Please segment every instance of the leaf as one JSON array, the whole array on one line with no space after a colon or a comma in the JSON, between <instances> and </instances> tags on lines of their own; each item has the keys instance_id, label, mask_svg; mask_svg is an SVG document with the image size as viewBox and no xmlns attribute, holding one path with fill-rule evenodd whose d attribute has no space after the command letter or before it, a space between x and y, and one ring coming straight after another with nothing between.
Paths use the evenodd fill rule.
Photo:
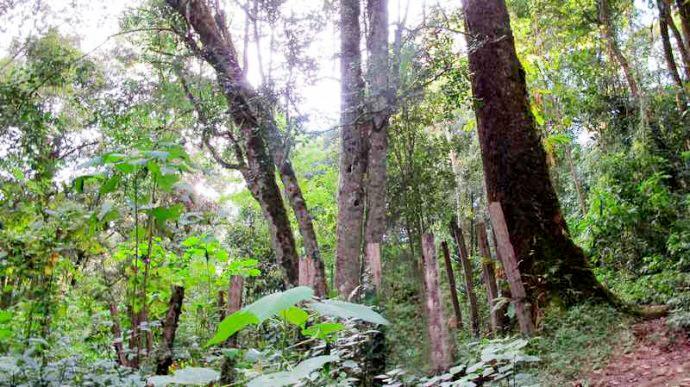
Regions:
<instances>
[{"instance_id":1,"label":"leaf","mask_svg":"<svg viewBox=\"0 0 690 387\"><path fill-rule=\"evenodd\" d=\"M220 378L220 373L210 368L192 367L187 367L177 371L171 376L168 375L164 376L155 376L148 378L147 382L154 385L155 387L166 386L169 384L192 385L200 385L204 386L216 381Z\"/></svg>"},{"instance_id":2,"label":"leaf","mask_svg":"<svg viewBox=\"0 0 690 387\"><path fill-rule=\"evenodd\" d=\"M332 316L342 318L352 318L376 324L389 325L389 323L385 318L368 306L357 304L336 300L326 300L322 302L312 302L311 307L320 314L326 316Z\"/></svg>"},{"instance_id":3,"label":"leaf","mask_svg":"<svg viewBox=\"0 0 690 387\"><path fill-rule=\"evenodd\" d=\"M6 323L12 320L13 314L11 311L4 310L0 310L0 324L5 323Z\"/></svg>"},{"instance_id":4,"label":"leaf","mask_svg":"<svg viewBox=\"0 0 690 387\"><path fill-rule=\"evenodd\" d=\"M306 336L313 337L318 339L325 340L330 336L334 334L343 330L345 326L340 323L330 323L326 322L313 325L307 328L302 330L302 334Z\"/></svg>"},{"instance_id":5,"label":"leaf","mask_svg":"<svg viewBox=\"0 0 690 387\"><path fill-rule=\"evenodd\" d=\"M304 286L300 286L281 292L279 292L265 296L244 308L244 310L252 313L258 318L260 323L271 317L276 315L281 311L289 308L302 301L308 300L312 298L314 294L313 290L311 288Z\"/></svg>"},{"instance_id":6,"label":"leaf","mask_svg":"<svg viewBox=\"0 0 690 387\"><path fill-rule=\"evenodd\" d=\"M117 209L114 208L113 202L107 201L102 203L100 207L99 212L97 215L98 220L102 222L106 222L114 219L117 215Z\"/></svg>"},{"instance_id":7,"label":"leaf","mask_svg":"<svg viewBox=\"0 0 690 387\"><path fill-rule=\"evenodd\" d=\"M155 178L156 184L164 191L169 193L172 189L173 185L179 181L180 177L174 174L155 174Z\"/></svg>"},{"instance_id":8,"label":"leaf","mask_svg":"<svg viewBox=\"0 0 690 387\"><path fill-rule=\"evenodd\" d=\"M219 325L217 331L213 337L206 343L206 347L222 343L230 337L242 329L251 324L259 324L260 322L258 318L252 313L246 310L242 309L226 317Z\"/></svg>"},{"instance_id":9,"label":"leaf","mask_svg":"<svg viewBox=\"0 0 690 387\"><path fill-rule=\"evenodd\" d=\"M104 194L112 192L116 190L119 183L121 179L121 175L114 175L108 179L101 185L100 190L99 189L100 194Z\"/></svg>"},{"instance_id":10,"label":"leaf","mask_svg":"<svg viewBox=\"0 0 690 387\"><path fill-rule=\"evenodd\" d=\"M299 327L304 328L306 322L309 316L309 314L300 308L294 306L282 311L278 314L288 322L294 325Z\"/></svg>"},{"instance_id":11,"label":"leaf","mask_svg":"<svg viewBox=\"0 0 690 387\"><path fill-rule=\"evenodd\" d=\"M247 385L247 387L262 387L266 386L277 387L292 385L300 382L300 380L306 378L313 372L322 368L326 363L338 361L339 357L331 355L326 356L319 356L310 358L301 362L292 371L284 371L263 375L250 381Z\"/></svg>"},{"instance_id":12,"label":"leaf","mask_svg":"<svg viewBox=\"0 0 690 387\"><path fill-rule=\"evenodd\" d=\"M174 219L178 219L184 210L184 206L178 203L169 207L157 207L150 210L151 215L154 216L159 223L163 223L168 220Z\"/></svg>"}]
</instances>

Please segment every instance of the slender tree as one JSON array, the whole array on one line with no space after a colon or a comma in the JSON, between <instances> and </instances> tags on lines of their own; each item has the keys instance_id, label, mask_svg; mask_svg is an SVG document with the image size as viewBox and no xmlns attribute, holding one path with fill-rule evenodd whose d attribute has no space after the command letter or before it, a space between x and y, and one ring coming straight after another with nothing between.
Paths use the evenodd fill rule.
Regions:
<instances>
[{"instance_id":1,"label":"slender tree","mask_svg":"<svg viewBox=\"0 0 690 387\"><path fill-rule=\"evenodd\" d=\"M611 12L609 0L599 0L598 4L599 14L599 20L601 28L602 37L606 45L611 61L619 65L624 75L629 87L631 96L637 101L639 98L639 87L630 65L627 59L624 55L618 43L613 22L611 19Z\"/></svg>"},{"instance_id":2,"label":"slender tree","mask_svg":"<svg viewBox=\"0 0 690 387\"><path fill-rule=\"evenodd\" d=\"M669 21L668 12L668 6L665 2L665 0L657 0L657 6L659 13L659 21L660 35L665 59L667 67L672 78L678 87L682 90L683 88L683 82L680 76L676 62L673 53L673 49L670 40L668 19Z\"/></svg>"},{"instance_id":3,"label":"slender tree","mask_svg":"<svg viewBox=\"0 0 690 387\"><path fill-rule=\"evenodd\" d=\"M539 301L542 295L559 296L566 302L599 299L609 299L610 295L595 278L582 251L572 241L548 172L545 153L529 104L524 71L517 57L508 11L504 0L464 0L465 22L469 38L469 62L487 194L489 202L500 202L503 207L510 239L520 263L520 270L532 301Z\"/></svg>"}]
</instances>

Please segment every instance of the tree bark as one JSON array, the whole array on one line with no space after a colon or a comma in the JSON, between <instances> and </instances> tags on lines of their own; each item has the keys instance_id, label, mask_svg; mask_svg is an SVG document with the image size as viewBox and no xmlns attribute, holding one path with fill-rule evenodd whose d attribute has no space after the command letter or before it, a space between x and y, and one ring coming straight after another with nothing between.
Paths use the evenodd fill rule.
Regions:
<instances>
[{"instance_id":1,"label":"tree bark","mask_svg":"<svg viewBox=\"0 0 690 387\"><path fill-rule=\"evenodd\" d=\"M456 243L458 250L458 256L463 267L466 292L469 301L470 321L471 332L474 337L479 337L480 333L480 325L478 307L476 296L473 283L473 271L462 231L453 216L453 218L450 223L450 232Z\"/></svg>"},{"instance_id":2,"label":"tree bark","mask_svg":"<svg viewBox=\"0 0 690 387\"><path fill-rule=\"evenodd\" d=\"M499 202L503 205L510 240L520 261L520 270L525 276L530 298L536 301L541 293L545 292L552 296L560 296L566 303L597 299L610 300L610 295L595 278L582 251L570 239L566 223L561 213L559 202L549 177L545 153L530 109L524 71L517 57L507 9L504 0L464 0L466 30L469 35L469 63L482 156L488 202Z\"/></svg>"},{"instance_id":3,"label":"tree bark","mask_svg":"<svg viewBox=\"0 0 690 387\"><path fill-rule=\"evenodd\" d=\"M360 43L360 0L340 0L341 53L340 59L341 73L341 134L340 179L337 203L338 207L335 285L341 297L347 300L359 285L360 269L360 255L362 251L362 232L365 202L364 187L364 177L367 162L366 141L367 128L363 125L364 81L362 77Z\"/></svg>"},{"instance_id":4,"label":"tree bark","mask_svg":"<svg viewBox=\"0 0 690 387\"><path fill-rule=\"evenodd\" d=\"M495 272L495 264L491 256L486 230L486 225L482 222L478 222L475 227L478 239L479 250L482 261L482 278L487 290L487 298L490 314L491 331L495 334L501 330L501 319L499 316L499 311L496 307L496 300L498 297L498 289Z\"/></svg>"},{"instance_id":5,"label":"tree bark","mask_svg":"<svg viewBox=\"0 0 690 387\"><path fill-rule=\"evenodd\" d=\"M222 18L214 18L210 8L203 0L167 0L168 4L187 20L197 33L203 45L202 54L206 60L216 71L220 85L225 94L234 123L239 127L244 137L248 169L251 173L249 177L255 186L253 194L260 202L272 233L272 238L277 260L285 270L288 283L295 285L298 281L298 258L294 239L280 191L275 181L275 165L278 171L299 226L307 256L317 261L315 266L319 269L314 286L316 293L325 294L325 276L312 219L306 205L293 168L289 160L284 141L270 109L246 80L245 72L240 68L234 46L224 25L218 22Z\"/></svg>"},{"instance_id":6,"label":"tree bark","mask_svg":"<svg viewBox=\"0 0 690 387\"><path fill-rule=\"evenodd\" d=\"M156 375L167 375L169 372L169 368L172 364L174 360L173 355L173 351L174 341L182 309L184 297L184 287L173 285L167 313L162 325L163 333L162 341L160 345L156 368Z\"/></svg>"},{"instance_id":7,"label":"tree bark","mask_svg":"<svg viewBox=\"0 0 690 387\"><path fill-rule=\"evenodd\" d=\"M236 275L231 278L228 293L226 309L226 313L228 316L242 309L244 284L244 277ZM221 365L221 372L220 381L223 385L227 385L235 383L238 376L235 368L236 360L227 356L224 356ZM223 344L227 347L232 348L238 347L238 335L234 335Z\"/></svg>"},{"instance_id":8,"label":"tree bark","mask_svg":"<svg viewBox=\"0 0 690 387\"><path fill-rule=\"evenodd\" d=\"M368 136L368 156L366 178L366 204L367 214L365 228L366 255L368 266L374 277L374 284L379 289L381 285L381 245L386 229L386 186L387 174L388 126L391 108L391 101L389 80L390 66L388 39L389 34L388 15L388 0L367 0L367 9L369 32L367 40L367 46L369 54L367 70L367 78L369 83L370 97L369 109L371 126Z\"/></svg>"},{"instance_id":9,"label":"tree bark","mask_svg":"<svg viewBox=\"0 0 690 387\"><path fill-rule=\"evenodd\" d=\"M676 62L674 58L672 46L670 42L669 30L667 12L667 7L664 0L657 0L657 7L659 11L659 21L660 35L665 59L670 75L678 87L683 91L683 82L679 74Z\"/></svg>"},{"instance_id":10,"label":"tree bark","mask_svg":"<svg viewBox=\"0 0 690 387\"><path fill-rule=\"evenodd\" d=\"M601 26L602 35L607 47L611 61L618 64L623 72L629 87L631 95L636 102L639 98L639 88L630 65L626 58L623 54L618 44L613 23L610 16L610 7L609 0L599 0L599 18Z\"/></svg>"},{"instance_id":11,"label":"tree bark","mask_svg":"<svg viewBox=\"0 0 690 387\"><path fill-rule=\"evenodd\" d=\"M430 346L430 359L431 367L433 372L439 372L447 369L451 366L453 361L451 348L448 331L445 321L444 313L440 298L440 291L434 239L433 234L424 234L422 237L422 250L424 270L424 277L426 300L424 304L427 317L427 324Z\"/></svg>"},{"instance_id":12,"label":"tree bark","mask_svg":"<svg viewBox=\"0 0 690 387\"><path fill-rule=\"evenodd\" d=\"M534 326L528 304L526 291L523 285L520 271L518 267L518 261L510 241L510 238L504 215L500 203L492 201L489 205L489 211L497 242L497 250L501 252L502 262L508 282L510 286L512 301L515 308L515 312L521 331L524 335L531 336L534 332Z\"/></svg>"},{"instance_id":13,"label":"tree bark","mask_svg":"<svg viewBox=\"0 0 690 387\"><path fill-rule=\"evenodd\" d=\"M690 54L684 42L680 32L677 27L673 19L670 5L669 0L663 0L663 5L662 3L667 24L674 37L679 53L680 51L686 81L690 79Z\"/></svg>"},{"instance_id":14,"label":"tree bark","mask_svg":"<svg viewBox=\"0 0 690 387\"><path fill-rule=\"evenodd\" d=\"M686 47L690 50L690 3L686 0L676 0L676 2L680 18L681 24L681 29L683 33L684 38Z\"/></svg>"},{"instance_id":15,"label":"tree bark","mask_svg":"<svg viewBox=\"0 0 690 387\"><path fill-rule=\"evenodd\" d=\"M447 242L443 241L441 244L447 275L448 277L451 299L455 316L455 324L451 324L457 327L462 327L462 315L460 307L459 300L457 292L457 287L451 259L450 253Z\"/></svg>"}]
</instances>

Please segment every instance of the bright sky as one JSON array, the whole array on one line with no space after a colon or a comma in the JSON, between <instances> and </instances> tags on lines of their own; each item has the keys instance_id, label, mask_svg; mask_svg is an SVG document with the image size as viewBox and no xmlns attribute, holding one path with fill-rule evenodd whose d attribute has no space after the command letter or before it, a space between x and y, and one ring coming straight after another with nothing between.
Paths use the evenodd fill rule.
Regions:
<instances>
[{"instance_id":1,"label":"bright sky","mask_svg":"<svg viewBox=\"0 0 690 387\"><path fill-rule=\"evenodd\" d=\"M106 50L120 44L127 44L126 36L115 39L108 38L119 31L119 18L126 9L142 4L142 0L19 0L20 5L13 8L2 18L11 21L0 27L0 56L6 55L13 40L39 35L52 27L56 27L64 34L78 38L81 50L97 57ZM339 48L338 31L336 25L330 24L314 39L306 53L315 59L319 66L315 79L308 83L302 78L295 91L304 99L299 107L300 113L308 115L310 120L306 124L308 130L317 131L329 129L337 124L339 115L340 103L339 66L337 56ZM408 25L414 25L421 20L423 7L439 4L448 9L460 6L460 0L390 0L389 13L391 22L397 21L400 14L408 7ZM236 46L241 49L241 38L243 34L244 16L237 6L235 0L222 0L229 19L231 31L236 38ZM293 12L298 15L321 9L323 0L288 0L283 7L284 14L288 15ZM249 53L250 69L247 76L253 85L261 83L255 46L251 43ZM267 35L261 41L263 61L265 66L271 54ZM276 77L280 77L281 67L273 70ZM280 59L276 58L274 62L278 63ZM274 53L277 57L282 54Z\"/></svg>"}]
</instances>

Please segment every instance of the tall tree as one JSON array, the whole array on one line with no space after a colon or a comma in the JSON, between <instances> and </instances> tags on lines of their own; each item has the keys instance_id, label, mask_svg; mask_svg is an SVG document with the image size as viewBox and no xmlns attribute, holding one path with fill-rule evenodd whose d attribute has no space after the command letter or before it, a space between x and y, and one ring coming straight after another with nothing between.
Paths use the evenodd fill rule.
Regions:
<instances>
[{"instance_id":1,"label":"tall tree","mask_svg":"<svg viewBox=\"0 0 690 387\"><path fill-rule=\"evenodd\" d=\"M639 88L631 67L627 59L624 55L618 43L613 21L611 19L611 9L609 0L599 0L598 4L599 14L599 20L601 27L602 36L607 48L610 58L610 60L618 64L623 72L629 87L631 96L636 100L639 98Z\"/></svg>"},{"instance_id":2,"label":"tall tree","mask_svg":"<svg viewBox=\"0 0 690 387\"><path fill-rule=\"evenodd\" d=\"M389 82L390 64L388 38L389 34L388 9L388 0L368 0L367 7L369 34L367 39L368 57L367 79L369 84L370 99L369 108L370 129L368 135L368 158L366 176L366 214L365 237L367 262L373 273L380 271L381 263L381 245L386 228L386 189L387 171L386 162L388 147L388 126L392 102L391 92ZM375 277L376 286L380 286L380 280Z\"/></svg>"},{"instance_id":3,"label":"tall tree","mask_svg":"<svg viewBox=\"0 0 690 387\"><path fill-rule=\"evenodd\" d=\"M660 35L665 59L670 75L678 87L682 90L683 88L683 82L680 76L676 62L673 53L673 49L670 41L669 28L668 4L666 4L665 0L657 0L657 7L659 11L659 21Z\"/></svg>"},{"instance_id":4,"label":"tall tree","mask_svg":"<svg viewBox=\"0 0 690 387\"><path fill-rule=\"evenodd\" d=\"M609 293L600 285L589 267L585 255L572 241L548 172L546 157L529 103L524 70L517 56L507 8L504 0L464 0L465 22L469 38L469 65L482 155L486 189L489 202L500 202L504 209L509 237L520 263L520 270L532 301L537 301L543 293L553 296L559 296L566 302L574 302L586 299L609 299Z\"/></svg>"},{"instance_id":5,"label":"tall tree","mask_svg":"<svg viewBox=\"0 0 690 387\"><path fill-rule=\"evenodd\" d=\"M270 228L274 247L278 260L286 271L288 281L292 284L298 284L298 257L292 232L279 188L275 181L275 164L283 183L289 201L298 223L308 259L315 260L316 273L314 287L318 295L325 295L325 277L312 220L288 156L284 140L269 106L248 83L245 72L240 66L236 52L225 23L223 13L218 9L213 13L210 6L203 0L167 0L168 5L177 11L199 36L201 47L187 35L186 40L191 49L202 56L216 71L221 88L225 94L233 121L242 133L244 142L244 157L246 161L244 177L254 197L259 201Z\"/></svg>"},{"instance_id":6,"label":"tall tree","mask_svg":"<svg viewBox=\"0 0 690 387\"><path fill-rule=\"evenodd\" d=\"M360 46L361 40L360 19L360 0L340 0L341 51L340 56L341 80L341 142L339 191L337 200L338 208L335 286L342 297L348 298L359 284L360 265L359 260L362 249L362 229L364 222L365 197L364 190L364 178L367 160L366 143L366 127L363 123L364 103L364 80L362 75Z\"/></svg>"}]
</instances>

